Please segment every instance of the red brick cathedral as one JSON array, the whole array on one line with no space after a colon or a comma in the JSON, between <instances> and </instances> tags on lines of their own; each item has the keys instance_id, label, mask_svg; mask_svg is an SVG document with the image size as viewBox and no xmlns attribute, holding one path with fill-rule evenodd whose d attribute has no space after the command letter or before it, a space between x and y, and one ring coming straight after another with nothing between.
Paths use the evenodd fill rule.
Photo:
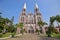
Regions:
<instances>
[{"instance_id":1,"label":"red brick cathedral","mask_svg":"<svg viewBox=\"0 0 60 40\"><path fill-rule=\"evenodd\" d=\"M42 21L42 16L40 12L39 13L39 9L37 3L35 4L34 11L34 15L31 11L28 13L26 13L26 3L25 3L21 13L19 17L19 23L24 23L24 29L28 32L36 32L36 29L39 29L39 27L37 23L39 22L37 21Z\"/></svg>"}]
</instances>

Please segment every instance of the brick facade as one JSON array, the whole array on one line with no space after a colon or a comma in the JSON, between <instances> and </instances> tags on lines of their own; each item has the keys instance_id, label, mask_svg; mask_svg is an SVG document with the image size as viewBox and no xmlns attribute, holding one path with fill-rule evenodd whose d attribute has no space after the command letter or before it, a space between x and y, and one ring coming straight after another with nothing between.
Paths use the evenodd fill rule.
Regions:
<instances>
[{"instance_id":1,"label":"brick facade","mask_svg":"<svg viewBox=\"0 0 60 40\"><path fill-rule=\"evenodd\" d=\"M24 28L28 33L30 29L30 31L33 30L33 32L36 32L36 29L39 29L39 27L37 23L39 23L37 22L43 20L41 18L42 16L40 12L39 11L38 5L36 3L34 10L34 15L32 12L26 13L26 3L25 3L23 8L22 11L22 12L19 17L19 23L22 23L20 22L24 23Z\"/></svg>"}]
</instances>

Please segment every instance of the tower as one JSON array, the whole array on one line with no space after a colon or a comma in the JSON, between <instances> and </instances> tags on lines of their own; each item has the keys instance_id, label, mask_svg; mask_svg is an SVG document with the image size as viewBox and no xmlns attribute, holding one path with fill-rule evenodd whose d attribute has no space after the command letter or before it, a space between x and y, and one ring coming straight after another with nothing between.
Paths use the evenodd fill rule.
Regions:
<instances>
[{"instance_id":1,"label":"tower","mask_svg":"<svg viewBox=\"0 0 60 40\"><path fill-rule=\"evenodd\" d=\"M26 23L26 4L25 2L21 13L21 14L19 18L19 23L22 23L20 22L25 23Z\"/></svg>"},{"instance_id":2,"label":"tower","mask_svg":"<svg viewBox=\"0 0 60 40\"><path fill-rule=\"evenodd\" d=\"M35 5L34 11L35 15L34 13L35 17L35 20L36 24L39 22L37 21L42 21L42 16L40 12L39 13L39 9L37 3Z\"/></svg>"},{"instance_id":3,"label":"tower","mask_svg":"<svg viewBox=\"0 0 60 40\"><path fill-rule=\"evenodd\" d=\"M26 15L26 3L24 3L24 6L22 10L22 15Z\"/></svg>"}]
</instances>

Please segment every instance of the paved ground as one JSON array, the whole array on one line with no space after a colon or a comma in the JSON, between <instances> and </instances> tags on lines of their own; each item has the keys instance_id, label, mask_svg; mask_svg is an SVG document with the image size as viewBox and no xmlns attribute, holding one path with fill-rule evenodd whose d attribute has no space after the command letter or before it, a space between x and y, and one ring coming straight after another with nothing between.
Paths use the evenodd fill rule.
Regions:
<instances>
[{"instance_id":1,"label":"paved ground","mask_svg":"<svg viewBox=\"0 0 60 40\"><path fill-rule=\"evenodd\" d=\"M19 37L6 39L4 40L60 40L60 39L52 38L51 37L49 38L50 37L39 36L35 34L26 34L24 35L23 35Z\"/></svg>"},{"instance_id":2,"label":"paved ground","mask_svg":"<svg viewBox=\"0 0 60 40\"><path fill-rule=\"evenodd\" d=\"M57 38L45 37L40 36L39 40L60 40L60 38Z\"/></svg>"},{"instance_id":3,"label":"paved ground","mask_svg":"<svg viewBox=\"0 0 60 40\"><path fill-rule=\"evenodd\" d=\"M26 34L19 37L15 38L6 39L9 40L38 40L39 39L38 35L34 34Z\"/></svg>"}]
</instances>

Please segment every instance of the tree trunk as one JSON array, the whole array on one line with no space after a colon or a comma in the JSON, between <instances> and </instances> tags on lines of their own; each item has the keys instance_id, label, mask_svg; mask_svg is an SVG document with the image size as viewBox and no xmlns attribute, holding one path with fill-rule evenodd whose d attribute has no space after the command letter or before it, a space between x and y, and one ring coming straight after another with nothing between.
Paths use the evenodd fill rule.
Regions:
<instances>
[{"instance_id":1,"label":"tree trunk","mask_svg":"<svg viewBox=\"0 0 60 40\"><path fill-rule=\"evenodd\" d=\"M42 33L42 26L40 26L40 33Z\"/></svg>"}]
</instances>

